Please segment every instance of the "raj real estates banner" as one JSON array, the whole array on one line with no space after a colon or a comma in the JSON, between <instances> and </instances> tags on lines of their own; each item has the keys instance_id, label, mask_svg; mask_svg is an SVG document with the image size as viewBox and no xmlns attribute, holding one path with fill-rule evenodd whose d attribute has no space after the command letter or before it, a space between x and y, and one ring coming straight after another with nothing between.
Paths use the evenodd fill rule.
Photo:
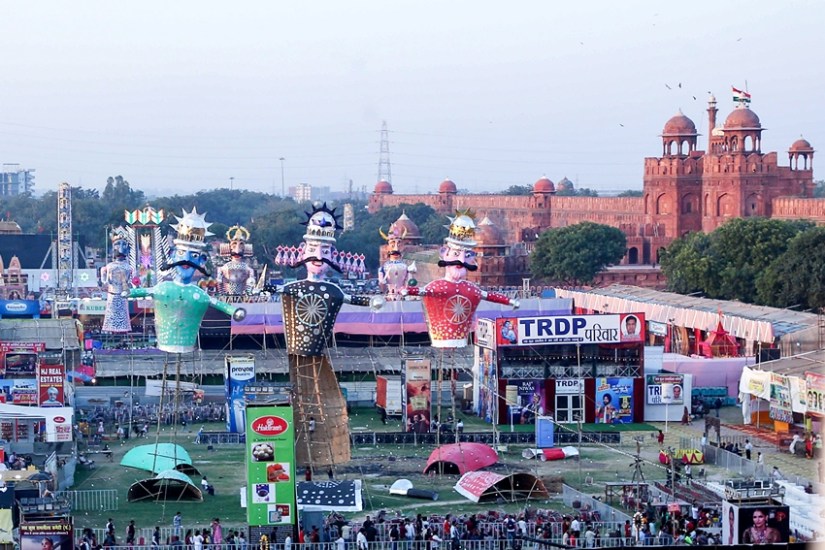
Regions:
<instances>
[{"instance_id":1,"label":"raj real estates banner","mask_svg":"<svg viewBox=\"0 0 825 550\"><path fill-rule=\"evenodd\" d=\"M247 469L247 523L252 526L273 526L294 524L297 518L296 503L295 455L293 410L291 405L247 406L246 423Z\"/></svg>"}]
</instances>

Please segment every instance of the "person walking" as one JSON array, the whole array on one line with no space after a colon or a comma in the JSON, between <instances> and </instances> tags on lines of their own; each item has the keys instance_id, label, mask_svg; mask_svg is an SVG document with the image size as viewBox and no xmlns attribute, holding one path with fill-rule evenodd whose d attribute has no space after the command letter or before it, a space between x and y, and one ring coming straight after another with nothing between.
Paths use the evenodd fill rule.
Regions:
<instances>
[{"instance_id":1,"label":"person walking","mask_svg":"<svg viewBox=\"0 0 825 550\"><path fill-rule=\"evenodd\" d=\"M747 460L751 460L753 446L749 439L746 439L745 442L744 450L745 452L745 456Z\"/></svg>"},{"instance_id":2,"label":"person walking","mask_svg":"<svg viewBox=\"0 0 825 550\"><path fill-rule=\"evenodd\" d=\"M182 516L180 511L178 511L173 518L172 525L173 523L173 534L180 538L182 530Z\"/></svg>"}]
</instances>

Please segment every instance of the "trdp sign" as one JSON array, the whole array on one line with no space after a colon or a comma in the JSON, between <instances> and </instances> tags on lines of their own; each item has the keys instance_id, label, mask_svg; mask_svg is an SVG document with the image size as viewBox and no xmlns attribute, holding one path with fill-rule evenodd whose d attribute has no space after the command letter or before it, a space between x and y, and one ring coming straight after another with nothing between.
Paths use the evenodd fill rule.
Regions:
<instances>
[{"instance_id":1,"label":"trdp sign","mask_svg":"<svg viewBox=\"0 0 825 550\"><path fill-rule=\"evenodd\" d=\"M248 405L246 411L247 479L247 523L252 526L293 525L297 519L296 503L296 484L293 410L290 405L266 405L260 406Z\"/></svg>"}]
</instances>

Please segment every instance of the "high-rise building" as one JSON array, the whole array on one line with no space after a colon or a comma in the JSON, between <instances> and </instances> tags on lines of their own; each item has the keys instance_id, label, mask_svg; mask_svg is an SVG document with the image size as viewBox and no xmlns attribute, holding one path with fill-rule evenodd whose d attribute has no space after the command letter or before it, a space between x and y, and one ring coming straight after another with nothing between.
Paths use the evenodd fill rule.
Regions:
<instances>
[{"instance_id":1,"label":"high-rise building","mask_svg":"<svg viewBox=\"0 0 825 550\"><path fill-rule=\"evenodd\" d=\"M34 169L22 169L16 164L4 164L3 169L0 173L0 196L13 196L22 194L33 191L34 181Z\"/></svg>"}]
</instances>

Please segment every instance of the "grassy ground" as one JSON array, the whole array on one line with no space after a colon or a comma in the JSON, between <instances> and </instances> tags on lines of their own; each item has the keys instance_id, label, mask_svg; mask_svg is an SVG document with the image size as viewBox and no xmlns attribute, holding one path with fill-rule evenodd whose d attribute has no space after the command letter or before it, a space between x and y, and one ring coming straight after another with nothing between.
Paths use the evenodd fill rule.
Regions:
<instances>
[{"instance_id":1,"label":"grassy ground","mask_svg":"<svg viewBox=\"0 0 825 550\"><path fill-rule=\"evenodd\" d=\"M154 433L147 439L131 439L127 442L110 444L114 452L112 463L99 456L95 470L78 469L75 490L117 489L119 496L119 510L79 511L75 518L77 527L102 527L110 516L115 518L119 535L130 519L134 519L138 527L169 526L175 513L181 511L186 528L207 527L212 517L219 516L224 524L230 526L243 525L246 511L239 506L239 490L245 483L244 446L216 446L215 451L207 451L205 446L194 444L194 433L174 433L167 429L159 435L159 442L176 442L188 450L196 467L207 476L216 489L216 495L198 503L127 502L127 490L132 483L149 476L140 471L118 465L125 452L136 445L154 443ZM353 449L353 461L338 471L338 477L345 479L362 479L365 513L383 509L411 513L470 513L491 509L513 512L523 509L524 503L500 505L477 505L465 499L452 490L459 476L429 477L422 474L433 446L386 445L377 447L358 447ZM635 449L631 434L622 437L629 442L614 449L602 446L583 446L581 462L572 459L546 463L522 460L521 455L522 447L512 447L500 455L500 463L491 468L501 473L529 471L546 480L563 478L565 483L582 487L592 494L602 493L599 483L632 478L631 458L625 454ZM354 409L350 416L351 430L400 431L400 419L390 419L385 427L374 409ZM388 495L388 487L399 478L409 478L417 488L437 491L440 497L437 502ZM466 431L492 430L492 426L475 417L462 415ZM546 501L534 501L529 505L565 510L557 495ZM659 468L649 464L645 469L647 479L664 477ZM223 431L224 424L206 424L205 430ZM638 424L633 428L654 432L652 425ZM533 426L515 426L520 430L533 430ZM598 425L585 425L582 429L591 430ZM195 475L192 482L199 484L201 479ZM501 431L509 431L509 426L500 426Z\"/></svg>"}]
</instances>

